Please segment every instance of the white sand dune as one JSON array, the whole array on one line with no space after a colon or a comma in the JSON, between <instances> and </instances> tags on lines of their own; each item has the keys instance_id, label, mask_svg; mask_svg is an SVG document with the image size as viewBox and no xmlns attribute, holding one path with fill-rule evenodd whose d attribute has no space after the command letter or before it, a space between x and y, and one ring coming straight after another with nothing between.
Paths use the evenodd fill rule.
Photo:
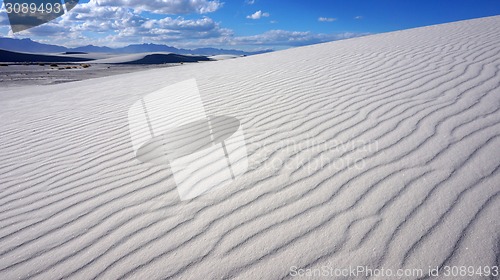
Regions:
<instances>
[{"instance_id":1,"label":"white sand dune","mask_svg":"<svg viewBox=\"0 0 500 280\"><path fill-rule=\"evenodd\" d=\"M93 60L92 55L87 54L83 55L75 55L67 54L69 55L59 54L52 54L48 53L46 54L34 53L30 53L16 52L0 49L0 62L14 63L37 62L81 62Z\"/></svg>"},{"instance_id":2,"label":"white sand dune","mask_svg":"<svg viewBox=\"0 0 500 280\"><path fill-rule=\"evenodd\" d=\"M215 55L213 56L209 56L210 59L215 60L224 60L237 58L242 56L236 55Z\"/></svg>"},{"instance_id":3,"label":"white sand dune","mask_svg":"<svg viewBox=\"0 0 500 280\"><path fill-rule=\"evenodd\" d=\"M60 53L56 55L61 56L69 56L74 57L87 58L90 60L106 59L115 57L120 56L122 56L120 54L106 53L94 53L74 52L71 52L67 53Z\"/></svg>"},{"instance_id":4,"label":"white sand dune","mask_svg":"<svg viewBox=\"0 0 500 280\"><path fill-rule=\"evenodd\" d=\"M125 63L133 61L136 61L144 58L146 54L144 53L140 53L138 54L134 54L116 55L113 57L98 59L91 62L93 63L97 63L114 64ZM170 53L165 53L163 54L167 55Z\"/></svg>"},{"instance_id":5,"label":"white sand dune","mask_svg":"<svg viewBox=\"0 0 500 280\"><path fill-rule=\"evenodd\" d=\"M445 266L498 266L500 259L500 73L500 20L498 16L345 40L225 61L151 70L57 85L0 89L0 279L163 279L167 278L200 279L230 278L251 279L278 279L292 276L295 267L306 269L365 267L397 270L421 268L426 276L429 267L440 267L441 276ZM130 106L151 92L191 78L196 79L207 115L230 115L241 122L248 154L248 171L228 185L191 200L180 201L173 175L169 168L143 163L136 159L129 136L128 113ZM364 279L361 275L337 279ZM413 275L403 279L426 278Z\"/></svg>"},{"instance_id":6,"label":"white sand dune","mask_svg":"<svg viewBox=\"0 0 500 280\"><path fill-rule=\"evenodd\" d=\"M157 53L143 53L135 54L117 55L113 57L94 60L92 63L115 64L155 64L174 63L187 62L208 61L209 59L204 56L199 56L183 55L172 53L155 52Z\"/></svg>"}]
</instances>

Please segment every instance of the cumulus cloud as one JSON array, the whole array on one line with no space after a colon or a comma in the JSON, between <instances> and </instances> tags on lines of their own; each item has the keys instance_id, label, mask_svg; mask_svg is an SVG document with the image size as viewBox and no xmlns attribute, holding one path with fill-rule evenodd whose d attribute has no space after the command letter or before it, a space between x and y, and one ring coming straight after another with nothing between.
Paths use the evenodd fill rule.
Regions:
<instances>
[{"instance_id":1,"label":"cumulus cloud","mask_svg":"<svg viewBox=\"0 0 500 280\"><path fill-rule=\"evenodd\" d=\"M286 47L294 47L345 39L368 35L368 33L335 33L331 34L315 33L306 31L271 30L260 34L249 36L224 36L201 40L194 42L189 42L185 47L193 47L201 45L210 46L258 46L263 48Z\"/></svg>"},{"instance_id":2,"label":"cumulus cloud","mask_svg":"<svg viewBox=\"0 0 500 280\"><path fill-rule=\"evenodd\" d=\"M319 16L318 21L323 22L332 22L338 20L335 18L324 17L320 17Z\"/></svg>"},{"instance_id":3,"label":"cumulus cloud","mask_svg":"<svg viewBox=\"0 0 500 280\"><path fill-rule=\"evenodd\" d=\"M193 13L204 14L213 12L222 7L223 3L218 0L150 0L146 1L142 0L90 0L92 1L96 1L99 6L124 7L132 8L137 11L146 11L161 14L186 14Z\"/></svg>"},{"instance_id":4,"label":"cumulus cloud","mask_svg":"<svg viewBox=\"0 0 500 280\"><path fill-rule=\"evenodd\" d=\"M114 47L130 44L147 43L167 44L172 46L193 48L197 47L250 48L254 46L261 48L282 48L312 44L360 36L365 34L351 33L327 34L304 31L272 30L260 34L249 36L238 36L230 29L221 27L220 23L205 15L199 17L167 16L154 16L126 6L104 6L97 0L91 0L90 2L77 5L72 11L55 20L43 25L15 34L16 37L29 37L37 41L43 41L54 44L73 46L88 44L103 45ZM269 17L269 13L258 11L248 18L255 19ZM5 22L7 17L0 15L0 23ZM131 4L134 0L127 1Z\"/></svg>"},{"instance_id":5,"label":"cumulus cloud","mask_svg":"<svg viewBox=\"0 0 500 280\"><path fill-rule=\"evenodd\" d=\"M256 11L256 12L252 14L247 16L246 18L255 20L260 19L263 17L269 17L270 15L270 14L266 12L261 12L263 11L260 10Z\"/></svg>"},{"instance_id":6,"label":"cumulus cloud","mask_svg":"<svg viewBox=\"0 0 500 280\"><path fill-rule=\"evenodd\" d=\"M197 39L214 38L224 36L231 35L232 31L220 27L218 23L214 22L211 18L206 17L201 19L192 20L188 20L181 17L175 18L176 19L167 17L159 20L149 20L136 29L134 34L131 35L134 36L140 35L143 37L151 37L152 40L157 41L167 40L172 41Z\"/></svg>"},{"instance_id":7,"label":"cumulus cloud","mask_svg":"<svg viewBox=\"0 0 500 280\"><path fill-rule=\"evenodd\" d=\"M21 34L29 34L35 36L50 36L54 34L58 34L66 36L68 36L70 32L65 27L55 23L49 22L50 23L43 24L34 28L32 28L22 32Z\"/></svg>"},{"instance_id":8,"label":"cumulus cloud","mask_svg":"<svg viewBox=\"0 0 500 280\"><path fill-rule=\"evenodd\" d=\"M363 16L355 16L354 19L358 20L363 19Z\"/></svg>"},{"instance_id":9,"label":"cumulus cloud","mask_svg":"<svg viewBox=\"0 0 500 280\"><path fill-rule=\"evenodd\" d=\"M9 22L8 18L7 13L2 11L1 9L0 11L0 26L9 26Z\"/></svg>"},{"instance_id":10,"label":"cumulus cloud","mask_svg":"<svg viewBox=\"0 0 500 280\"><path fill-rule=\"evenodd\" d=\"M356 37L366 34L352 33L337 33L331 34L315 33L307 31L297 31L275 30L271 30L261 34L250 36L235 37L234 40L237 44L260 45L266 45L270 46L274 45L293 46L300 46L325 42Z\"/></svg>"},{"instance_id":11,"label":"cumulus cloud","mask_svg":"<svg viewBox=\"0 0 500 280\"><path fill-rule=\"evenodd\" d=\"M124 7L107 7L99 6L94 2L81 4L76 6L73 11L62 17L60 21L60 25L65 26L74 32L81 31L104 32L108 32L115 30L127 28L133 26L137 26L145 23L148 19L143 17L129 9Z\"/></svg>"},{"instance_id":12,"label":"cumulus cloud","mask_svg":"<svg viewBox=\"0 0 500 280\"><path fill-rule=\"evenodd\" d=\"M135 43L148 41L167 42L198 39L204 39L232 35L231 31L222 27L212 19L206 16L196 19L186 19L181 16L172 17L167 16L159 19L152 19L137 11L126 7L105 6L101 6L95 1L90 2L77 5L70 13L64 15L59 19L37 27L21 32L19 35L33 37L34 36L48 36L52 37L55 43L62 41L67 45L66 38L74 38L89 37L82 35L88 32L94 33L97 41L106 36L108 41L104 41L105 43L115 45L122 43Z\"/></svg>"}]
</instances>

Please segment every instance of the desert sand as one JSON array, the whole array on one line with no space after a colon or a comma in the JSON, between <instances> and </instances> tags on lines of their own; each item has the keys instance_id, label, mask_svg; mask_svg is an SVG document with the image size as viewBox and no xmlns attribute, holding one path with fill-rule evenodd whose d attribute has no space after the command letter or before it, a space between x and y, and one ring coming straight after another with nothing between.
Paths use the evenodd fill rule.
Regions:
<instances>
[{"instance_id":1,"label":"desert sand","mask_svg":"<svg viewBox=\"0 0 500 280\"><path fill-rule=\"evenodd\" d=\"M48 53L44 54L32 53L25 53L0 50L0 85L3 87L14 87L30 85L46 85L70 82L134 72L142 71L154 68L158 68L178 66L188 63L206 62L240 57L233 55L220 55L211 57L195 55L182 55L171 53L164 53L160 52L150 53L124 54L94 53Z\"/></svg>"},{"instance_id":2,"label":"desert sand","mask_svg":"<svg viewBox=\"0 0 500 280\"><path fill-rule=\"evenodd\" d=\"M156 69L54 85L0 88L0 279L222 279L278 279L352 267L409 271L421 269L423 274L411 274L399 279L428 279L429 268L438 268L442 279L447 266L498 267L500 259L500 87L500 20L498 16L362 37L229 60ZM196 81L206 115L231 116L239 121L246 145L248 170L228 184L191 199L181 200L172 169L138 160L131 139L128 114L131 106L149 94L192 78ZM388 277L358 274L336 279L392 279Z\"/></svg>"},{"instance_id":3,"label":"desert sand","mask_svg":"<svg viewBox=\"0 0 500 280\"><path fill-rule=\"evenodd\" d=\"M12 64L0 67L0 86L3 88L25 86L29 85L36 86L55 84L78 81L126 73L137 72L155 68L156 69L166 67L179 66L179 63L170 64L154 65L124 64L112 64L90 63L85 62L83 63L41 63L19 64Z\"/></svg>"}]
</instances>

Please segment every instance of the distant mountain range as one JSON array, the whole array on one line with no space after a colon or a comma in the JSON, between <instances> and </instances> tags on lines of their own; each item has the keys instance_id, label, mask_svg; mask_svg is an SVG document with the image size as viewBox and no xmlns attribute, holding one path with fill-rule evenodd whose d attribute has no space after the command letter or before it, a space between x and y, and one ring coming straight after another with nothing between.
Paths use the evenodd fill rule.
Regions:
<instances>
[{"instance_id":1,"label":"distant mountain range","mask_svg":"<svg viewBox=\"0 0 500 280\"><path fill-rule=\"evenodd\" d=\"M212 48L180 49L166 45L154 44L134 44L119 48L102 47L91 45L73 48L69 48L62 46L40 43L27 39L0 38L0 49L18 52L41 53L83 52L90 53L114 53L118 54L133 53L158 52L169 52L179 54L187 54L204 55L208 56L213 55L227 54L232 55L251 55L270 52L273 50L266 50L254 52L247 52L239 50L232 50Z\"/></svg>"}]
</instances>

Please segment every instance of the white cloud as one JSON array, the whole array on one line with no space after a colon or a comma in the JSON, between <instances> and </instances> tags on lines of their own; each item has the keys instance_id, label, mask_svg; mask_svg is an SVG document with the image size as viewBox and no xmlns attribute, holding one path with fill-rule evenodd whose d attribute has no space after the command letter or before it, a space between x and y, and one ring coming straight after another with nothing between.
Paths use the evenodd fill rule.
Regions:
<instances>
[{"instance_id":1,"label":"white cloud","mask_svg":"<svg viewBox=\"0 0 500 280\"><path fill-rule=\"evenodd\" d=\"M320 17L319 16L318 21L323 22L332 22L337 20L336 18Z\"/></svg>"},{"instance_id":2,"label":"white cloud","mask_svg":"<svg viewBox=\"0 0 500 280\"><path fill-rule=\"evenodd\" d=\"M9 24L9 22L8 17L6 12L3 11L5 10L0 9L0 26L8 26Z\"/></svg>"},{"instance_id":3,"label":"white cloud","mask_svg":"<svg viewBox=\"0 0 500 280\"><path fill-rule=\"evenodd\" d=\"M358 20L363 19L363 16L355 16L354 19Z\"/></svg>"},{"instance_id":4,"label":"white cloud","mask_svg":"<svg viewBox=\"0 0 500 280\"><path fill-rule=\"evenodd\" d=\"M262 45L273 45L296 46L300 46L319 43L357 37L364 34L350 33L336 33L332 34L314 33L307 31L304 32L300 31L271 30L261 34L250 36L235 37L234 40L239 44Z\"/></svg>"},{"instance_id":5,"label":"white cloud","mask_svg":"<svg viewBox=\"0 0 500 280\"><path fill-rule=\"evenodd\" d=\"M17 33L14 35L21 34L19 35L27 34L35 36L51 36L55 34L59 34L65 36L65 37L69 36L71 32L69 32L69 30L63 26L52 22L48 22L50 23L43 24L34 28L29 29L21 32L22 33Z\"/></svg>"},{"instance_id":6,"label":"white cloud","mask_svg":"<svg viewBox=\"0 0 500 280\"><path fill-rule=\"evenodd\" d=\"M174 19L169 17L158 20L149 20L145 25L146 28L152 28L156 27L164 29L179 30L185 30L206 31L216 29L217 25L211 18L205 17L201 19L191 20L185 20L184 18L180 17Z\"/></svg>"},{"instance_id":7,"label":"white cloud","mask_svg":"<svg viewBox=\"0 0 500 280\"><path fill-rule=\"evenodd\" d=\"M63 16L60 22L60 25L65 26L75 32L79 31L108 32L114 30L123 29L132 26L136 26L142 24L148 20L148 19L141 16L128 8L122 7L108 7L98 6L95 2L91 1L92 2L77 5L71 12Z\"/></svg>"},{"instance_id":8,"label":"white cloud","mask_svg":"<svg viewBox=\"0 0 500 280\"><path fill-rule=\"evenodd\" d=\"M182 17L166 17L159 19L148 18L139 12L126 7L100 6L94 1L77 5L72 11L53 21L19 33L19 35L33 38L44 37L40 39L52 38L53 43L68 45L75 45L67 39L74 38L88 38L88 32L93 33L94 41L99 41L104 37L108 38L102 44L115 46L121 42L125 44L155 41L160 42L204 39L232 35L232 30L221 28L219 23L206 16L196 19L186 19Z\"/></svg>"},{"instance_id":9,"label":"white cloud","mask_svg":"<svg viewBox=\"0 0 500 280\"><path fill-rule=\"evenodd\" d=\"M237 36L231 29L225 28L211 18L206 16L185 18L181 16L167 16L152 18L136 9L114 6L101 6L97 0L91 0L90 2L77 5L72 11L55 20L43 25L18 33L13 35L18 38L28 37L36 41L69 46L79 46L89 44L116 47L129 44L148 43L166 44L177 47L193 48L201 47L236 48L284 48L319 43L360 36L366 34L352 33L328 34L299 31L271 30L260 34L249 36ZM258 11L249 18L256 19L271 16L267 13ZM0 22L5 22L7 17L0 15Z\"/></svg>"},{"instance_id":10,"label":"white cloud","mask_svg":"<svg viewBox=\"0 0 500 280\"><path fill-rule=\"evenodd\" d=\"M246 17L246 18L255 20L260 19L263 17L269 17L270 15L270 14L266 12L262 12L260 9L259 11L257 11L253 14Z\"/></svg>"},{"instance_id":11,"label":"white cloud","mask_svg":"<svg viewBox=\"0 0 500 280\"><path fill-rule=\"evenodd\" d=\"M256 0L246 0L245 2L247 5L251 5L255 4Z\"/></svg>"},{"instance_id":12,"label":"white cloud","mask_svg":"<svg viewBox=\"0 0 500 280\"><path fill-rule=\"evenodd\" d=\"M301 46L320 43L351 38L367 35L367 33L338 33L328 34L298 31L276 30L271 30L260 34L249 36L225 36L200 40L196 42L190 42L185 47L190 47L202 45L207 46L258 46L263 48L284 47L292 47Z\"/></svg>"},{"instance_id":13,"label":"white cloud","mask_svg":"<svg viewBox=\"0 0 500 280\"><path fill-rule=\"evenodd\" d=\"M187 20L181 17L175 18L175 19L167 17L160 20L149 20L136 29L134 34L130 36L135 36L139 35L145 37L151 37L151 39L156 41L167 40L171 41L182 40L187 40L209 38L214 38L232 34L232 30L221 28L218 23L214 22L211 18L205 17L201 19L193 20Z\"/></svg>"},{"instance_id":14,"label":"white cloud","mask_svg":"<svg viewBox=\"0 0 500 280\"><path fill-rule=\"evenodd\" d=\"M90 0L96 2L100 6L125 7L131 8L137 11L146 11L161 14L185 14L196 13L201 14L210 13L215 11L222 7L223 3L218 0L146 0L148 1L140 0Z\"/></svg>"}]
</instances>

